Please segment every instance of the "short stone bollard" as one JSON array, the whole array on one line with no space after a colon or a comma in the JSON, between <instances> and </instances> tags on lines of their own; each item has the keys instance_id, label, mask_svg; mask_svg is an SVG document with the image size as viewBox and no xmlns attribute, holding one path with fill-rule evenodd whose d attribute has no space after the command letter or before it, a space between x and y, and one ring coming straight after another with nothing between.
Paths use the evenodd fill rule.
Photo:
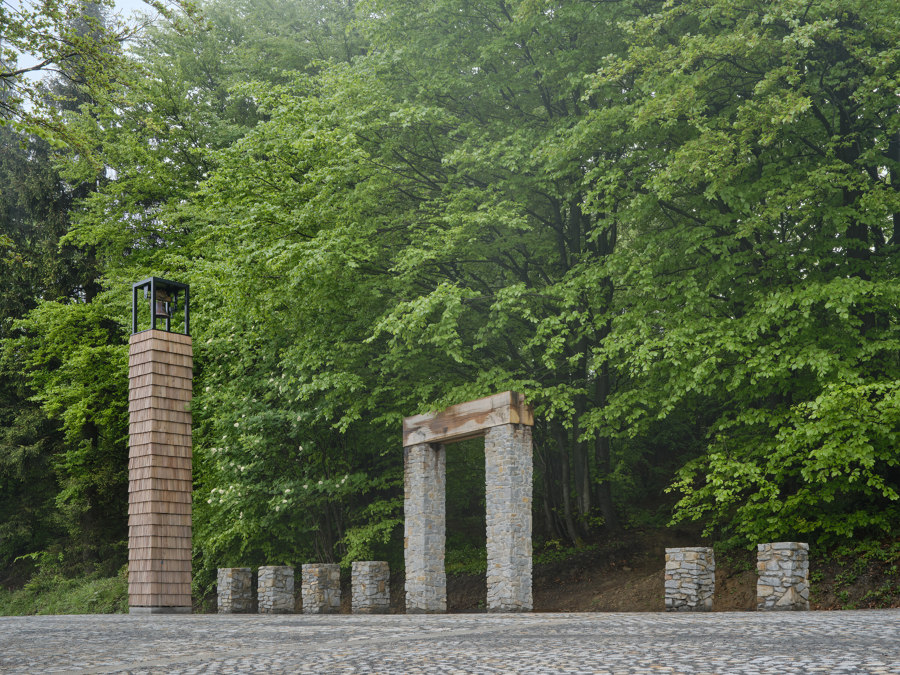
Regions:
<instances>
[{"instance_id":1,"label":"short stone bollard","mask_svg":"<svg viewBox=\"0 0 900 675\"><path fill-rule=\"evenodd\" d=\"M334 614L340 612L341 593L340 582L340 570L338 564L303 564L302 569L302 581L301 585L302 599L302 611L306 614Z\"/></svg>"},{"instance_id":2,"label":"short stone bollard","mask_svg":"<svg viewBox=\"0 0 900 675\"><path fill-rule=\"evenodd\" d=\"M757 591L757 610L762 611L785 610L809 610L809 598L808 575L809 570L808 555L809 547L807 543L793 542L777 542L758 545L757 568L758 572Z\"/></svg>"},{"instance_id":3,"label":"short stone bollard","mask_svg":"<svg viewBox=\"0 0 900 675\"><path fill-rule=\"evenodd\" d=\"M218 568L217 575L217 613L246 613L252 611L252 570L248 567L238 567L236 568Z\"/></svg>"},{"instance_id":4,"label":"short stone bollard","mask_svg":"<svg viewBox=\"0 0 900 675\"><path fill-rule=\"evenodd\" d=\"M258 613L292 613L294 609L294 569L289 566L261 566L258 571Z\"/></svg>"},{"instance_id":5,"label":"short stone bollard","mask_svg":"<svg viewBox=\"0 0 900 675\"><path fill-rule=\"evenodd\" d=\"M713 548L705 547L688 547L684 548L666 548L665 589L665 611L710 611L712 608L715 584L715 565Z\"/></svg>"},{"instance_id":6,"label":"short stone bollard","mask_svg":"<svg viewBox=\"0 0 900 675\"><path fill-rule=\"evenodd\" d=\"M390 604L389 579L389 567L387 562L379 561L352 562L352 612L356 614L383 614L389 612Z\"/></svg>"}]
</instances>

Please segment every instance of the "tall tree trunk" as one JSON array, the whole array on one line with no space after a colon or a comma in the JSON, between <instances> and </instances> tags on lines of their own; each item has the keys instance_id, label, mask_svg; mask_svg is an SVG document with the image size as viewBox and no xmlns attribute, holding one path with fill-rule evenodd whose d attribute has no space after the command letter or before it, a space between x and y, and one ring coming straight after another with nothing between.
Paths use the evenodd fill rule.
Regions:
<instances>
[{"instance_id":1,"label":"tall tree trunk","mask_svg":"<svg viewBox=\"0 0 900 675\"><path fill-rule=\"evenodd\" d=\"M619 519L613 503L611 485L609 477L611 472L611 440L608 434L602 434L595 438L594 448L596 469L598 476L596 484L596 501L604 521L607 531L619 530ZM611 389L609 361L604 361L600 366L595 383L594 405L601 410L606 407ZM597 254L602 257L611 255L616 248L618 229L615 218L596 240ZM613 283L609 278L605 278L601 286L602 301L601 312L610 313L612 309L614 289ZM611 329L608 320L601 325L598 334L598 340L601 344L610 334Z\"/></svg>"},{"instance_id":2,"label":"tall tree trunk","mask_svg":"<svg viewBox=\"0 0 900 675\"><path fill-rule=\"evenodd\" d=\"M614 507L609 476L611 472L611 441L608 435L600 435L595 440L595 452L596 468L600 479L597 484L597 502L607 530L614 531L619 528L619 519ZM601 367L596 385L596 405L601 408L606 406L610 388L609 362L604 362Z\"/></svg>"},{"instance_id":3,"label":"tall tree trunk","mask_svg":"<svg viewBox=\"0 0 900 675\"><path fill-rule=\"evenodd\" d=\"M572 443L574 449L576 494L578 498L578 510L582 515L587 516L591 508L591 487L590 464L587 444L578 440L581 434L581 422L585 409L585 396L579 395L575 401L575 416L573 428L573 439Z\"/></svg>"},{"instance_id":4,"label":"tall tree trunk","mask_svg":"<svg viewBox=\"0 0 900 675\"><path fill-rule=\"evenodd\" d=\"M592 479L590 465L590 454L586 442L584 442L582 451L583 473L583 514L589 514L593 506L592 501ZM581 350L582 357L581 364L581 373L586 391L588 391L590 379L590 371L588 355L588 342L585 337L582 341L583 346ZM583 422L585 411L587 407L587 393L576 400L576 425L575 429L576 437L580 436L583 429Z\"/></svg>"},{"instance_id":5,"label":"tall tree trunk","mask_svg":"<svg viewBox=\"0 0 900 675\"><path fill-rule=\"evenodd\" d=\"M546 532L553 538L558 539L564 538L554 513L555 502L553 498L554 494L554 472L552 463L548 461L547 452L542 446L535 444L535 452L538 462L538 470L540 471L543 490L542 511L544 516Z\"/></svg>"},{"instance_id":6,"label":"tall tree trunk","mask_svg":"<svg viewBox=\"0 0 900 675\"><path fill-rule=\"evenodd\" d=\"M900 132L898 132L889 143L888 148L888 156L894 163L889 172L891 185L896 192L900 192ZM900 245L900 212L896 212L892 214L893 228L889 241L892 246Z\"/></svg>"},{"instance_id":7,"label":"tall tree trunk","mask_svg":"<svg viewBox=\"0 0 900 675\"><path fill-rule=\"evenodd\" d=\"M565 429L558 423L554 423L554 435L555 433L559 453L561 476L561 485L566 532L573 543L579 543L581 538L575 525L572 509L571 496L570 462L568 452Z\"/></svg>"},{"instance_id":8,"label":"tall tree trunk","mask_svg":"<svg viewBox=\"0 0 900 675\"><path fill-rule=\"evenodd\" d=\"M583 516L587 514L586 504L589 504L589 498L585 493L585 486L589 484L589 477L586 471L586 449L583 443L577 442L578 432L577 424L572 431L572 439L570 443L572 450L572 460L571 471L575 494L575 508L579 514Z\"/></svg>"},{"instance_id":9,"label":"tall tree trunk","mask_svg":"<svg viewBox=\"0 0 900 675\"><path fill-rule=\"evenodd\" d=\"M547 532L555 539L563 539L564 536L559 526L558 520L555 516L553 507L552 496L553 482L550 476L545 474L543 483L545 492L545 497L543 501L543 511L545 519L545 524Z\"/></svg>"}]
</instances>

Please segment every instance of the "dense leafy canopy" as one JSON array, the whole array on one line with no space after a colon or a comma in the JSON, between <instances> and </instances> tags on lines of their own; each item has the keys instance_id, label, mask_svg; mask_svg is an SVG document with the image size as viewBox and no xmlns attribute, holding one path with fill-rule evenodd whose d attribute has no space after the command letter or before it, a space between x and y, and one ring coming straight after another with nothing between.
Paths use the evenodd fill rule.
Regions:
<instances>
[{"instance_id":1,"label":"dense leafy canopy","mask_svg":"<svg viewBox=\"0 0 900 675\"><path fill-rule=\"evenodd\" d=\"M628 102L627 131L636 142L630 157L617 167L639 180L621 212L632 240L612 269L623 290L623 310L615 320L603 354L635 377L603 414L606 419L634 420L661 418L698 397L713 414L705 452L681 468L676 486L685 495L678 507L680 517L706 516L746 538L819 533L846 536L870 526L890 531L896 521L896 420L891 421L898 385L897 317L900 208L897 99L898 11L887 3L718 3L695 13L688 2L630 24L638 46L606 66L592 80L597 90L628 84L642 94ZM607 201L618 197L617 189L598 189L593 198Z\"/></svg>"},{"instance_id":2,"label":"dense leafy canopy","mask_svg":"<svg viewBox=\"0 0 900 675\"><path fill-rule=\"evenodd\" d=\"M0 5L0 126L11 125L23 131L49 139L56 144L78 145L82 141L68 126L59 111L91 98L109 98L116 83L133 65L123 52L123 44L137 36L154 15L181 22L197 17L194 0L145 0L149 14L141 22L114 12L114 0L19 0ZM63 88L45 86L48 75L65 84Z\"/></svg>"},{"instance_id":3,"label":"dense leafy canopy","mask_svg":"<svg viewBox=\"0 0 900 675\"><path fill-rule=\"evenodd\" d=\"M91 98L65 114L67 129L84 141L81 152L59 153L54 166L32 153L5 169L38 197L34 207L5 207L0 252L24 282L4 301L4 370L22 409L1 408L10 429L0 437L3 526L26 534L0 549L3 561L54 543L98 560L123 544L127 432L125 346L130 282L151 274L190 282L194 300L195 554L201 588L219 565L402 557L400 417L507 389L521 390L536 407L536 530L540 539L579 541L621 527L697 518L722 538L744 544L794 536L827 541L890 532L898 521L898 299L900 10L871 0L615 2L332 0L314 3L219 0L202 5L204 24L161 23L146 30L108 98ZM93 276L63 285L79 292L47 290L53 267ZM55 469L27 498L20 484L49 464ZM43 522L10 515L39 500ZM88 552L79 534L88 531L103 541ZM474 491L478 471L454 478ZM57 209L58 195L83 191ZM27 261L44 257L40 275Z\"/></svg>"}]
</instances>

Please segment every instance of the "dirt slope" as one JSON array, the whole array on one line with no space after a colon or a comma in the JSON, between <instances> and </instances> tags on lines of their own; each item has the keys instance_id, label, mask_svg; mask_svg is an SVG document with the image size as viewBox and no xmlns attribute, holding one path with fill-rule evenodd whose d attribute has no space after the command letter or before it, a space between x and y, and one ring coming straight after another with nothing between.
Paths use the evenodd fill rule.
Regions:
<instances>
[{"instance_id":1,"label":"dirt slope","mask_svg":"<svg viewBox=\"0 0 900 675\"><path fill-rule=\"evenodd\" d=\"M537 612L577 611L663 611L665 547L711 545L686 532L664 530L630 534L610 544L555 564L536 565L534 571L534 605ZM896 564L883 563L861 563L855 560L826 560L813 554L810 567L812 609L846 609L876 607L900 607L900 573ZM756 605L756 582L755 559L751 551L739 551L717 559L714 611L753 611ZM484 612L486 593L485 581L481 575L467 575L448 578L448 609L452 612ZM402 586L398 595L398 610L403 604Z\"/></svg>"}]
</instances>

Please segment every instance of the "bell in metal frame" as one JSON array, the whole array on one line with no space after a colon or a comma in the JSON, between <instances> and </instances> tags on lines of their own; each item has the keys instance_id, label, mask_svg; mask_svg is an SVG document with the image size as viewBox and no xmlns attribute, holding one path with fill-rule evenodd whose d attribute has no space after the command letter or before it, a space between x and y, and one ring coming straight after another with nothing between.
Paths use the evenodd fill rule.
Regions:
<instances>
[{"instance_id":1,"label":"bell in metal frame","mask_svg":"<svg viewBox=\"0 0 900 675\"><path fill-rule=\"evenodd\" d=\"M157 289L155 295L154 310L154 326L156 319L164 319L166 323L166 331L170 333L172 315L177 308L177 295L170 295L161 289ZM144 297L149 298L149 289L144 288Z\"/></svg>"},{"instance_id":2,"label":"bell in metal frame","mask_svg":"<svg viewBox=\"0 0 900 675\"><path fill-rule=\"evenodd\" d=\"M150 324L149 329L157 329L157 320L162 319L165 323L165 331L172 332L172 321L179 306L180 297L184 313L183 334L190 335L189 292L189 285L154 277L132 284L132 334L140 332L146 328L139 329L139 316L138 291L143 289L143 297L150 300Z\"/></svg>"}]
</instances>

